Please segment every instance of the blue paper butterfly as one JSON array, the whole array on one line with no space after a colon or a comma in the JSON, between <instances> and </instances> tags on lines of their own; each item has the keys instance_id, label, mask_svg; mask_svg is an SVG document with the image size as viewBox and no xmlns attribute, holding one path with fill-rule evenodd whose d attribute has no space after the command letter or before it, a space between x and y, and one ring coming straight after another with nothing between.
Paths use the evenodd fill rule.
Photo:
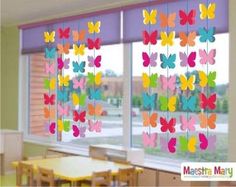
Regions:
<instances>
[{"instance_id":1,"label":"blue paper butterfly","mask_svg":"<svg viewBox=\"0 0 236 187\"><path fill-rule=\"evenodd\" d=\"M147 93L143 92L142 94L143 100L143 105L145 109L150 109L148 108L153 109L154 109L156 105L157 93L150 95Z\"/></svg>"},{"instance_id":2,"label":"blue paper butterfly","mask_svg":"<svg viewBox=\"0 0 236 187\"><path fill-rule=\"evenodd\" d=\"M57 97L58 101L65 102L69 101L68 100L68 92L66 91L57 90Z\"/></svg>"},{"instance_id":3,"label":"blue paper butterfly","mask_svg":"<svg viewBox=\"0 0 236 187\"><path fill-rule=\"evenodd\" d=\"M97 89L89 88L89 99L91 99L92 101L92 99L96 100L100 100L101 98L101 89Z\"/></svg>"},{"instance_id":4,"label":"blue paper butterfly","mask_svg":"<svg viewBox=\"0 0 236 187\"><path fill-rule=\"evenodd\" d=\"M197 99L196 96L191 96L188 98L187 98L183 96L182 97L181 99L182 103L182 109L185 111L189 110L193 112L195 111Z\"/></svg>"},{"instance_id":5,"label":"blue paper butterfly","mask_svg":"<svg viewBox=\"0 0 236 187\"><path fill-rule=\"evenodd\" d=\"M171 69L175 68L175 63L174 63L176 60L176 54L170 54L168 58L167 57L165 54L160 54L160 60L162 61L161 66L163 69L167 68L167 67Z\"/></svg>"},{"instance_id":6,"label":"blue paper butterfly","mask_svg":"<svg viewBox=\"0 0 236 187\"><path fill-rule=\"evenodd\" d=\"M56 54L56 49L54 46L53 48L49 49L51 48L45 48L45 58L54 59Z\"/></svg>"},{"instance_id":7,"label":"blue paper butterfly","mask_svg":"<svg viewBox=\"0 0 236 187\"><path fill-rule=\"evenodd\" d=\"M85 71L85 66L86 62L84 61L82 61L79 65L79 63L75 61L71 62L73 63L73 72L79 72L84 73Z\"/></svg>"},{"instance_id":8,"label":"blue paper butterfly","mask_svg":"<svg viewBox=\"0 0 236 187\"><path fill-rule=\"evenodd\" d=\"M200 39L199 37L200 42L204 43L205 42L209 41L210 42L214 42L215 40L214 33L215 35L215 27L212 27L207 30L206 28L199 28L198 33L199 31Z\"/></svg>"}]
</instances>

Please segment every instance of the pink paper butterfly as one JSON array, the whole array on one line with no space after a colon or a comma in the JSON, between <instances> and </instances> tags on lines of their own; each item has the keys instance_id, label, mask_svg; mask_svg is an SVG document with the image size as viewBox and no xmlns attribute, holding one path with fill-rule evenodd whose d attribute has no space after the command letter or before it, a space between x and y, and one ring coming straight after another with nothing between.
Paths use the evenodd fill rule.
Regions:
<instances>
[{"instance_id":1,"label":"pink paper butterfly","mask_svg":"<svg viewBox=\"0 0 236 187\"><path fill-rule=\"evenodd\" d=\"M163 75L161 75L160 78L161 83L162 87L162 90L166 90L168 89L172 91L174 91L176 87L175 85L176 81L176 76L174 75L175 76L171 76L168 78Z\"/></svg>"},{"instance_id":2,"label":"pink paper butterfly","mask_svg":"<svg viewBox=\"0 0 236 187\"><path fill-rule=\"evenodd\" d=\"M84 77L80 78L79 82L77 78L73 78L72 82L73 80L73 89L78 89L76 88L84 89L85 83L85 78Z\"/></svg>"},{"instance_id":3,"label":"pink paper butterfly","mask_svg":"<svg viewBox=\"0 0 236 187\"><path fill-rule=\"evenodd\" d=\"M181 125L180 127L182 131L186 131L187 128L189 131L195 131L195 126L194 126L196 123L196 118L194 116L190 116L189 120L186 119L184 115L181 115L180 118Z\"/></svg>"},{"instance_id":4,"label":"pink paper butterfly","mask_svg":"<svg viewBox=\"0 0 236 187\"><path fill-rule=\"evenodd\" d=\"M91 121L93 120L88 120L89 130L91 132L96 131L97 132L101 132L101 130L102 122L98 120L95 122Z\"/></svg>"},{"instance_id":5,"label":"pink paper butterfly","mask_svg":"<svg viewBox=\"0 0 236 187\"><path fill-rule=\"evenodd\" d=\"M61 70L64 66L64 69L69 69L69 67L70 59L68 58L63 61L62 58L57 58L58 65L58 69Z\"/></svg>"},{"instance_id":6,"label":"pink paper butterfly","mask_svg":"<svg viewBox=\"0 0 236 187\"><path fill-rule=\"evenodd\" d=\"M79 136L84 138L85 137L86 127L82 126L84 127L78 127L75 123L73 126L72 124L73 135L74 137L78 137Z\"/></svg>"},{"instance_id":7,"label":"pink paper butterfly","mask_svg":"<svg viewBox=\"0 0 236 187\"><path fill-rule=\"evenodd\" d=\"M101 65L101 62L100 64L102 57L101 59L101 55L98 55L95 59L93 56L89 56L87 57L88 59L89 64L87 65L90 67L94 67L95 65L98 69Z\"/></svg>"},{"instance_id":8,"label":"pink paper butterfly","mask_svg":"<svg viewBox=\"0 0 236 187\"><path fill-rule=\"evenodd\" d=\"M167 142L165 138L163 137L160 138L161 150L164 152L168 152L168 151L172 153L175 153L176 151L176 147L175 149L176 145L176 138L172 138Z\"/></svg>"},{"instance_id":9,"label":"pink paper butterfly","mask_svg":"<svg viewBox=\"0 0 236 187\"><path fill-rule=\"evenodd\" d=\"M142 52L143 64L144 67L148 67L149 65L153 67L155 67L157 64L156 59L157 61L157 53L155 52L156 53L151 53L150 57L146 52Z\"/></svg>"},{"instance_id":10,"label":"pink paper butterfly","mask_svg":"<svg viewBox=\"0 0 236 187\"><path fill-rule=\"evenodd\" d=\"M51 134L55 134L56 130L56 123L54 122L50 122L52 123L46 123L46 126L49 131Z\"/></svg>"},{"instance_id":11,"label":"pink paper butterfly","mask_svg":"<svg viewBox=\"0 0 236 187\"><path fill-rule=\"evenodd\" d=\"M45 63L45 72L48 73L55 74L55 63L50 63L52 64L48 63Z\"/></svg>"},{"instance_id":12,"label":"pink paper butterfly","mask_svg":"<svg viewBox=\"0 0 236 187\"><path fill-rule=\"evenodd\" d=\"M203 64L207 64L207 62L212 65L215 64L215 59L214 59L216 55L216 49L211 49L209 53L207 54L206 50L199 49L200 63Z\"/></svg>"},{"instance_id":13,"label":"pink paper butterfly","mask_svg":"<svg viewBox=\"0 0 236 187\"><path fill-rule=\"evenodd\" d=\"M62 105L58 104L58 110L59 116L69 116L69 109L70 109L69 105L67 105L63 107Z\"/></svg>"},{"instance_id":14,"label":"pink paper butterfly","mask_svg":"<svg viewBox=\"0 0 236 187\"><path fill-rule=\"evenodd\" d=\"M157 141L156 143L157 139L157 133L153 133L149 134L147 132L143 132L142 134L142 138L144 146L145 147L151 147L153 148L157 146Z\"/></svg>"},{"instance_id":15,"label":"pink paper butterfly","mask_svg":"<svg viewBox=\"0 0 236 187\"><path fill-rule=\"evenodd\" d=\"M207 137L204 135L206 134L200 133L199 132L199 136L200 146L201 150L205 150L207 149L211 151L214 151L215 149L216 139L216 135L212 135L208 137L208 140Z\"/></svg>"},{"instance_id":16,"label":"pink paper butterfly","mask_svg":"<svg viewBox=\"0 0 236 187\"><path fill-rule=\"evenodd\" d=\"M181 61L180 64L183 68L184 67L188 65L190 67L195 67L196 63L195 62L196 56L196 52L191 52L188 57L187 54L182 52L180 52L179 55Z\"/></svg>"}]
</instances>

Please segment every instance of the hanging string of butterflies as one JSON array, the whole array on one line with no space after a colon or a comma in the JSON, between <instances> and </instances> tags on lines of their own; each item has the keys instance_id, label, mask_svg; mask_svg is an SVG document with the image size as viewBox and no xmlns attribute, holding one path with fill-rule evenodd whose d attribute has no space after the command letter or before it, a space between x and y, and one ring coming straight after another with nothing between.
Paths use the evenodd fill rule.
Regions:
<instances>
[{"instance_id":1,"label":"hanging string of butterflies","mask_svg":"<svg viewBox=\"0 0 236 187\"><path fill-rule=\"evenodd\" d=\"M86 61L81 60L81 57L85 55L86 43L85 45L86 31L85 29L77 30L71 30L69 27L65 28L60 28L56 31L44 31L45 51L45 57L46 61L45 66L45 71L49 78L44 78L44 87L48 92L49 94L44 93L44 117L47 122L46 127L50 134L54 134L64 132L68 132L72 131L74 137L79 137L83 138L86 136L85 131L100 133L102 126L102 120L96 120L96 116L101 116L103 111L102 105L98 102L102 97L102 91L101 87L102 81L102 71L95 74L95 70L97 68L101 67L102 55L95 56L95 50L99 50L101 46L101 39L97 37L95 40L96 33L100 33L101 21L95 22L87 22L89 36L87 39L87 48L93 52L93 56L87 55L88 64L88 68L92 68L94 71L86 73L85 75ZM71 36L73 40L73 54L78 60L71 61L72 58L66 58L66 54L71 56L70 51L71 44L68 42ZM58 40L55 48L56 36ZM49 109L54 105L54 110ZM49 93L53 91L53 95ZM90 37L92 35L95 37Z\"/></svg>"},{"instance_id":2,"label":"hanging string of butterflies","mask_svg":"<svg viewBox=\"0 0 236 187\"><path fill-rule=\"evenodd\" d=\"M143 40L143 44L149 48L149 54L146 52L142 52L142 62L144 69L149 67L149 74L144 72L142 75L142 84L144 90L142 94L143 104L142 120L144 130L142 134L142 139L144 147L157 148L164 152L176 153L178 147L181 152L195 153L197 150L206 151L214 151L216 143L216 135L209 135L208 130L216 128L216 123L217 115L213 112L216 108L216 93L212 93L216 85L216 71L209 71L196 70L197 60L197 55L199 55L199 63L203 69L215 64L216 49L208 50L208 44L215 42L215 27L208 28L208 22L215 19L216 3L201 4L199 6L201 21L206 21L207 27L200 28L196 31L179 32L178 34L180 41L178 44L175 39L176 33L173 28L178 24L184 28L196 24L196 8L189 11L179 10L178 14L180 19L179 23L176 22L176 13L174 12L165 14L154 9L151 10L143 9L143 22L149 30L144 30L142 34ZM179 62L177 54L166 52L168 54L160 53L160 63L157 62L158 54L153 51L159 48L154 46L158 43L158 30L150 30L151 25L160 24L161 29L168 29L160 32L160 46L165 47L169 47L177 45L182 49L187 49L187 52L179 52ZM186 113L186 116L182 114L178 117L172 117L168 119L169 115L160 117L156 111L158 102L160 111L173 112L177 111L177 108ZM178 62L181 68L187 68L186 74L176 75L168 75L168 72L176 68ZM198 42L206 44L206 48L195 51L188 52L191 47L195 46ZM166 69L168 76L162 75L158 76L158 73L151 73L152 69L158 68ZM151 93L150 90L155 90L159 85L162 91L167 91L167 97L156 93ZM197 135L193 135L189 136L189 132L197 132L197 125L200 124L200 129ZM180 130L177 126L177 119L180 123ZM189 69L196 73L187 72ZM199 41L196 39L199 34ZM194 116L193 113L199 113ZM176 135L179 130L179 136ZM157 140L160 135L160 141ZM166 137L162 136L166 133Z\"/></svg>"}]
</instances>

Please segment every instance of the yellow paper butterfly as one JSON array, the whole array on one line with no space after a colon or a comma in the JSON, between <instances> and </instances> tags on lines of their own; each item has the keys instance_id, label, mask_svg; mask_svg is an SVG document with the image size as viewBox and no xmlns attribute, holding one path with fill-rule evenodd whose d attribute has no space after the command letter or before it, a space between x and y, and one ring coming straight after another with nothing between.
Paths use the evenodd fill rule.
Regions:
<instances>
[{"instance_id":1,"label":"yellow paper butterfly","mask_svg":"<svg viewBox=\"0 0 236 187\"><path fill-rule=\"evenodd\" d=\"M72 102L74 106L75 106L79 105L84 106L86 101L86 94L82 94L78 95L78 94L74 92L73 94L72 92Z\"/></svg>"},{"instance_id":2,"label":"yellow paper butterfly","mask_svg":"<svg viewBox=\"0 0 236 187\"><path fill-rule=\"evenodd\" d=\"M59 86L69 86L70 76L68 75L64 77L60 75L58 75L59 82Z\"/></svg>"},{"instance_id":3,"label":"yellow paper butterfly","mask_svg":"<svg viewBox=\"0 0 236 187\"><path fill-rule=\"evenodd\" d=\"M74 44L73 43L73 47L74 55L79 55L83 56L85 53L85 44L80 44L78 48L78 45Z\"/></svg>"},{"instance_id":4,"label":"yellow paper butterfly","mask_svg":"<svg viewBox=\"0 0 236 187\"><path fill-rule=\"evenodd\" d=\"M163 46L170 45L168 46L173 46L174 45L175 31L173 31L169 33L169 36L166 32L162 32L160 33L161 39L161 45Z\"/></svg>"},{"instance_id":5,"label":"yellow paper butterfly","mask_svg":"<svg viewBox=\"0 0 236 187\"><path fill-rule=\"evenodd\" d=\"M45 43L54 42L55 40L55 31L50 32L52 33L46 32L44 32L44 39Z\"/></svg>"},{"instance_id":6,"label":"yellow paper butterfly","mask_svg":"<svg viewBox=\"0 0 236 187\"><path fill-rule=\"evenodd\" d=\"M188 80L185 75L180 75L181 90L185 91L185 90L189 89L190 90L194 90L195 88L195 84L194 86L195 80L195 75L191 75Z\"/></svg>"},{"instance_id":7,"label":"yellow paper butterfly","mask_svg":"<svg viewBox=\"0 0 236 187\"><path fill-rule=\"evenodd\" d=\"M210 3L207 8L205 4L199 4L199 8L200 12L201 12L200 17L202 20L207 18L209 19L213 19L215 18L215 14L216 4L214 3Z\"/></svg>"},{"instance_id":8,"label":"yellow paper butterfly","mask_svg":"<svg viewBox=\"0 0 236 187\"><path fill-rule=\"evenodd\" d=\"M157 20L156 22L157 10L151 10L150 14L145 8L143 11L143 16L144 20L143 18L143 23L146 25L150 23L151 24L156 24Z\"/></svg>"},{"instance_id":9,"label":"yellow paper butterfly","mask_svg":"<svg viewBox=\"0 0 236 187\"><path fill-rule=\"evenodd\" d=\"M56 78L46 79L48 78L44 79L44 88L47 89L54 90L56 86Z\"/></svg>"},{"instance_id":10,"label":"yellow paper butterfly","mask_svg":"<svg viewBox=\"0 0 236 187\"><path fill-rule=\"evenodd\" d=\"M94 22L88 22L88 32L91 34L95 33L99 33L100 31L101 22L99 21L97 21L94 25Z\"/></svg>"},{"instance_id":11,"label":"yellow paper butterfly","mask_svg":"<svg viewBox=\"0 0 236 187\"><path fill-rule=\"evenodd\" d=\"M143 86L144 88L155 87L157 86L157 80L158 76L157 73L153 74L152 74L149 76L145 73L142 74Z\"/></svg>"}]
</instances>

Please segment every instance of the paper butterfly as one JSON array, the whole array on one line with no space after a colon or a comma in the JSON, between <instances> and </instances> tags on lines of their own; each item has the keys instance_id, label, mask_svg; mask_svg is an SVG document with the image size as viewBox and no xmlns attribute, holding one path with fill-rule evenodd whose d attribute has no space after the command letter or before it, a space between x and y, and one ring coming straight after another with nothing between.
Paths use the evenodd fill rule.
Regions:
<instances>
[{"instance_id":1,"label":"paper butterfly","mask_svg":"<svg viewBox=\"0 0 236 187\"><path fill-rule=\"evenodd\" d=\"M84 89L85 85L85 79L86 78L82 77L78 80L78 79L74 77L72 80L73 84L73 89L77 89L80 88L81 90Z\"/></svg>"},{"instance_id":2,"label":"paper butterfly","mask_svg":"<svg viewBox=\"0 0 236 187\"><path fill-rule=\"evenodd\" d=\"M96 56L95 58L92 56L88 56L87 58L89 63L88 66L90 67L94 67L99 68L101 66L101 62L100 64L102 58L101 55Z\"/></svg>"},{"instance_id":3,"label":"paper butterfly","mask_svg":"<svg viewBox=\"0 0 236 187\"><path fill-rule=\"evenodd\" d=\"M175 149L177 141L176 138L170 138L170 139L169 141L165 141L167 140L163 137L160 137L161 151L165 152L169 151L171 153L175 153L176 151L176 147Z\"/></svg>"},{"instance_id":4,"label":"paper butterfly","mask_svg":"<svg viewBox=\"0 0 236 187\"><path fill-rule=\"evenodd\" d=\"M173 69L175 68L176 54L170 54L168 57L164 54L160 54L160 60L162 61L161 66L161 68L165 69L165 68L169 67L167 68Z\"/></svg>"},{"instance_id":5,"label":"paper butterfly","mask_svg":"<svg viewBox=\"0 0 236 187\"><path fill-rule=\"evenodd\" d=\"M82 94L78 95L77 93L73 92L72 95L72 102L74 106L80 105L81 106L85 106L86 100L86 94Z\"/></svg>"},{"instance_id":6,"label":"paper butterfly","mask_svg":"<svg viewBox=\"0 0 236 187\"><path fill-rule=\"evenodd\" d=\"M205 64L210 63L208 64L214 65L215 63L216 49L211 49L209 53L206 52L206 50L199 49L200 62L201 64Z\"/></svg>"},{"instance_id":7,"label":"paper butterfly","mask_svg":"<svg viewBox=\"0 0 236 187\"><path fill-rule=\"evenodd\" d=\"M67 91L63 91L57 90L57 97L58 101L65 102L69 101L68 100L68 92Z\"/></svg>"},{"instance_id":8,"label":"paper butterfly","mask_svg":"<svg viewBox=\"0 0 236 187\"><path fill-rule=\"evenodd\" d=\"M176 120L175 118L171 118L168 123L167 120L167 119L163 117L160 117L161 131L161 132L165 132L169 131L170 133L174 133L175 131Z\"/></svg>"},{"instance_id":9,"label":"paper butterfly","mask_svg":"<svg viewBox=\"0 0 236 187\"><path fill-rule=\"evenodd\" d=\"M201 11L200 17L202 20L207 18L208 19L213 19L215 18L215 14L216 4L214 3L210 3L207 8L206 5L201 3L200 2L199 7L200 13Z\"/></svg>"},{"instance_id":10,"label":"paper butterfly","mask_svg":"<svg viewBox=\"0 0 236 187\"><path fill-rule=\"evenodd\" d=\"M89 50L94 49L98 49L96 50L100 49L101 41L101 39L100 38L96 38L93 42L93 40L89 38L87 40L88 45L88 49L91 49Z\"/></svg>"},{"instance_id":11,"label":"paper butterfly","mask_svg":"<svg viewBox=\"0 0 236 187\"><path fill-rule=\"evenodd\" d=\"M55 103L55 94L47 95L49 94L44 93L44 104L47 105L54 105Z\"/></svg>"},{"instance_id":12,"label":"paper butterfly","mask_svg":"<svg viewBox=\"0 0 236 187\"><path fill-rule=\"evenodd\" d=\"M156 105L157 93L150 95L147 93L143 92L142 94L143 102L143 107L146 109L150 109L148 108L153 109L154 109Z\"/></svg>"},{"instance_id":13,"label":"paper butterfly","mask_svg":"<svg viewBox=\"0 0 236 187\"><path fill-rule=\"evenodd\" d=\"M101 89L97 89L89 88L88 91L89 95L89 99L94 100L92 99L97 100L101 100Z\"/></svg>"},{"instance_id":14,"label":"paper butterfly","mask_svg":"<svg viewBox=\"0 0 236 187\"><path fill-rule=\"evenodd\" d=\"M65 87L69 86L70 76L68 75L67 74L64 78L62 75L58 75L59 82L59 86L65 86Z\"/></svg>"},{"instance_id":15,"label":"paper butterfly","mask_svg":"<svg viewBox=\"0 0 236 187\"><path fill-rule=\"evenodd\" d=\"M157 61L157 53L155 52L156 53L151 53L150 57L146 52L142 52L143 64L144 67L148 67L150 64L151 67L155 67L157 64L156 59Z\"/></svg>"},{"instance_id":16,"label":"paper butterfly","mask_svg":"<svg viewBox=\"0 0 236 187\"><path fill-rule=\"evenodd\" d=\"M101 132L102 123L103 122L98 120L95 122L91 121L93 120L88 120L88 127L89 125L88 129L90 132L94 132L93 131L97 132Z\"/></svg>"},{"instance_id":17,"label":"paper butterfly","mask_svg":"<svg viewBox=\"0 0 236 187\"><path fill-rule=\"evenodd\" d=\"M88 32L91 34L96 33L100 33L100 29L101 23L100 21L95 22L97 23L92 22L88 22L87 26L88 24Z\"/></svg>"},{"instance_id":18,"label":"paper butterfly","mask_svg":"<svg viewBox=\"0 0 236 187\"><path fill-rule=\"evenodd\" d=\"M146 73L143 73L142 76L143 87L146 88L153 87L151 88L157 87L157 81L158 77L157 73L153 74L152 73L149 77Z\"/></svg>"},{"instance_id":19,"label":"paper butterfly","mask_svg":"<svg viewBox=\"0 0 236 187\"><path fill-rule=\"evenodd\" d=\"M79 55L83 56L85 53L85 44L81 44L78 46L77 44L73 44L73 49L74 55L77 55L75 56Z\"/></svg>"},{"instance_id":20,"label":"paper butterfly","mask_svg":"<svg viewBox=\"0 0 236 187\"><path fill-rule=\"evenodd\" d=\"M168 15L164 14L165 13L160 12L160 25L163 29L163 27L168 27L172 28L176 26L175 25L176 13L172 13Z\"/></svg>"},{"instance_id":21,"label":"paper butterfly","mask_svg":"<svg viewBox=\"0 0 236 187\"><path fill-rule=\"evenodd\" d=\"M180 149L182 152L186 152L189 151L190 153L194 153L196 152L196 148L197 140L195 136L191 136L188 140L185 136L179 136L180 148Z\"/></svg>"},{"instance_id":22,"label":"paper butterfly","mask_svg":"<svg viewBox=\"0 0 236 187\"><path fill-rule=\"evenodd\" d=\"M73 66L73 72L78 73L79 72L80 73L84 73L85 71L85 67L86 63L87 62L83 61L79 63L76 61L74 61L72 62Z\"/></svg>"},{"instance_id":23,"label":"paper butterfly","mask_svg":"<svg viewBox=\"0 0 236 187\"><path fill-rule=\"evenodd\" d=\"M206 149L212 152L213 150L214 152L216 145L215 147L216 141L216 135L214 135L208 136L208 138L204 135L206 134L200 133L199 132L199 136L200 146L199 146L201 150L206 150Z\"/></svg>"},{"instance_id":24,"label":"paper butterfly","mask_svg":"<svg viewBox=\"0 0 236 187\"><path fill-rule=\"evenodd\" d=\"M172 96L168 98L169 97L161 96L159 97L160 109L161 111L165 111L169 110L170 112L174 112L176 109L176 104L177 100L176 96Z\"/></svg>"},{"instance_id":25,"label":"paper butterfly","mask_svg":"<svg viewBox=\"0 0 236 187\"><path fill-rule=\"evenodd\" d=\"M188 55L184 52L183 54L183 52L179 52L179 56L181 61L180 64L182 67L186 67L187 66L191 67L195 67L196 63L195 64L196 56L196 52L192 52L187 56Z\"/></svg>"},{"instance_id":26,"label":"paper butterfly","mask_svg":"<svg viewBox=\"0 0 236 187\"><path fill-rule=\"evenodd\" d=\"M208 75L204 72L202 71L197 72L199 73L199 86L203 88L207 86L207 85L212 88L214 88L216 85L215 81L216 77L216 71L211 72L210 71Z\"/></svg>"},{"instance_id":27,"label":"paper butterfly","mask_svg":"<svg viewBox=\"0 0 236 187\"><path fill-rule=\"evenodd\" d=\"M154 31L149 34L146 30L144 31L143 32L143 43L144 45L148 45L149 43L153 45L155 45L157 42L157 37L158 33L157 30Z\"/></svg>"},{"instance_id":28,"label":"paper butterfly","mask_svg":"<svg viewBox=\"0 0 236 187\"><path fill-rule=\"evenodd\" d=\"M64 29L60 28L58 30L60 40L61 39L65 38L66 39L70 38L69 37L70 32L70 28L68 27Z\"/></svg>"},{"instance_id":29,"label":"paper butterfly","mask_svg":"<svg viewBox=\"0 0 236 187\"><path fill-rule=\"evenodd\" d=\"M55 115L55 111L52 109L50 109L46 107L44 107L44 118L49 119L54 119Z\"/></svg>"},{"instance_id":30,"label":"paper butterfly","mask_svg":"<svg viewBox=\"0 0 236 187\"><path fill-rule=\"evenodd\" d=\"M156 22L157 10L151 10L150 13L145 9L143 11L143 19L144 17L143 22L145 25L149 24L153 24L151 25L156 24L157 20Z\"/></svg>"},{"instance_id":31,"label":"paper butterfly","mask_svg":"<svg viewBox=\"0 0 236 187\"><path fill-rule=\"evenodd\" d=\"M58 104L58 108L57 108L59 116L69 116L69 112L70 106L68 105L63 106L60 104Z\"/></svg>"},{"instance_id":32,"label":"paper butterfly","mask_svg":"<svg viewBox=\"0 0 236 187\"><path fill-rule=\"evenodd\" d=\"M71 59L67 58L63 61L61 57L59 58L57 58L58 68L60 70L62 70L62 68L67 69L69 69L69 66L70 60Z\"/></svg>"},{"instance_id":33,"label":"paper butterfly","mask_svg":"<svg viewBox=\"0 0 236 187\"><path fill-rule=\"evenodd\" d=\"M151 147L153 148L157 146L157 133L153 133L149 134L147 132L143 132L142 134L142 138L144 146L145 147Z\"/></svg>"},{"instance_id":34,"label":"paper butterfly","mask_svg":"<svg viewBox=\"0 0 236 187\"><path fill-rule=\"evenodd\" d=\"M143 122L143 126L148 126L150 125L151 127L155 127L157 126L157 122L158 114L155 112L153 112L153 113L149 115L149 113L147 112L142 112Z\"/></svg>"},{"instance_id":35,"label":"paper butterfly","mask_svg":"<svg viewBox=\"0 0 236 187\"><path fill-rule=\"evenodd\" d=\"M195 131L195 127L194 125L196 124L196 120L195 116L190 116L189 119L185 118L185 117L184 115L180 115L180 122L181 124L180 129L183 131L187 131L185 130L191 131Z\"/></svg>"},{"instance_id":36,"label":"paper butterfly","mask_svg":"<svg viewBox=\"0 0 236 187\"><path fill-rule=\"evenodd\" d=\"M181 98L182 106L182 108L184 111L191 110L189 111L194 112L196 108L197 100L196 96L191 96L188 98L187 98L183 96Z\"/></svg>"},{"instance_id":37,"label":"paper butterfly","mask_svg":"<svg viewBox=\"0 0 236 187\"><path fill-rule=\"evenodd\" d=\"M57 44L58 53L59 55L64 54L69 54L70 44L71 43L65 43L67 44L62 45L64 44Z\"/></svg>"},{"instance_id":38,"label":"paper butterfly","mask_svg":"<svg viewBox=\"0 0 236 187\"><path fill-rule=\"evenodd\" d=\"M179 10L180 24L183 25L187 24L191 25L195 24L195 22L196 10L192 9L189 13L184 12L183 10Z\"/></svg>"},{"instance_id":39,"label":"paper butterfly","mask_svg":"<svg viewBox=\"0 0 236 187\"><path fill-rule=\"evenodd\" d=\"M98 86L102 83L102 78L101 80L102 76L102 72L98 72L95 76L93 73L89 72L88 71L88 75L87 79L88 77L87 83L90 85L94 85L94 84Z\"/></svg>"},{"instance_id":40,"label":"paper butterfly","mask_svg":"<svg viewBox=\"0 0 236 187\"><path fill-rule=\"evenodd\" d=\"M53 78L49 79L45 78L44 81L44 88L47 89L54 90L56 86L56 78Z\"/></svg>"},{"instance_id":41,"label":"paper butterfly","mask_svg":"<svg viewBox=\"0 0 236 187\"><path fill-rule=\"evenodd\" d=\"M207 128L209 127L210 129L214 129L216 128L216 124L214 123L216 123L217 115L214 113L210 114L209 117L203 113L201 113L199 114L200 126L202 128Z\"/></svg>"},{"instance_id":42,"label":"paper butterfly","mask_svg":"<svg viewBox=\"0 0 236 187\"><path fill-rule=\"evenodd\" d=\"M93 106L93 104L88 104L88 111L89 115L94 116L101 116L103 111L103 109L101 104L96 104L98 105Z\"/></svg>"},{"instance_id":43,"label":"paper butterfly","mask_svg":"<svg viewBox=\"0 0 236 187\"><path fill-rule=\"evenodd\" d=\"M55 41L55 31L51 31L53 32L48 33L50 32L44 32L44 39L45 43L53 42L52 43Z\"/></svg>"},{"instance_id":44,"label":"paper butterfly","mask_svg":"<svg viewBox=\"0 0 236 187\"><path fill-rule=\"evenodd\" d=\"M73 112L73 119L75 122L79 122L77 121L84 123L86 119L85 120L86 115L86 111L79 112L75 110Z\"/></svg>"},{"instance_id":45,"label":"paper butterfly","mask_svg":"<svg viewBox=\"0 0 236 187\"><path fill-rule=\"evenodd\" d=\"M63 131L68 132L70 131L70 121L68 120L63 121L59 119L57 122L58 127L58 131L61 132Z\"/></svg>"},{"instance_id":46,"label":"paper butterfly","mask_svg":"<svg viewBox=\"0 0 236 187\"><path fill-rule=\"evenodd\" d=\"M216 99L216 95L215 93L211 95L207 98L204 93L200 93L199 96L199 101L201 110L202 109L207 109L207 108L211 110L214 110L216 107L216 103L215 105Z\"/></svg>"},{"instance_id":47,"label":"paper butterfly","mask_svg":"<svg viewBox=\"0 0 236 187\"><path fill-rule=\"evenodd\" d=\"M84 127L78 127L75 123L73 126L72 124L73 135L74 137L78 137L79 136L83 138L85 137L86 127L82 126Z\"/></svg>"},{"instance_id":48,"label":"paper butterfly","mask_svg":"<svg viewBox=\"0 0 236 187\"><path fill-rule=\"evenodd\" d=\"M51 134L55 134L56 130L55 131L56 125L56 123L54 122L49 123L51 124L46 124L49 125L49 131Z\"/></svg>"},{"instance_id":49,"label":"paper butterfly","mask_svg":"<svg viewBox=\"0 0 236 187\"><path fill-rule=\"evenodd\" d=\"M173 31L169 33L169 36L166 32L162 32L160 33L161 39L161 45L163 46L170 45L168 46L173 46L174 45L175 31Z\"/></svg>"},{"instance_id":50,"label":"paper butterfly","mask_svg":"<svg viewBox=\"0 0 236 187\"><path fill-rule=\"evenodd\" d=\"M75 30L73 31L72 32L73 38L73 42L83 41L85 38L86 31L84 30L77 31Z\"/></svg>"},{"instance_id":51,"label":"paper butterfly","mask_svg":"<svg viewBox=\"0 0 236 187\"><path fill-rule=\"evenodd\" d=\"M176 87L175 85L176 83L176 77L175 75L171 76L168 78L163 75L160 76L161 86L162 90L166 90L168 89L172 91L174 91Z\"/></svg>"},{"instance_id":52,"label":"paper butterfly","mask_svg":"<svg viewBox=\"0 0 236 187\"><path fill-rule=\"evenodd\" d=\"M185 91L186 90L188 89L192 91L193 90L195 89L195 84L194 86L195 80L195 75L192 75L187 79L185 75L180 75L180 81L181 87L180 85L181 90Z\"/></svg>"},{"instance_id":53,"label":"paper butterfly","mask_svg":"<svg viewBox=\"0 0 236 187\"><path fill-rule=\"evenodd\" d=\"M195 44L196 32L189 32L188 36L185 32L179 32L180 44L180 46L185 47L187 45L193 47L191 46L195 46Z\"/></svg>"},{"instance_id":54,"label":"paper butterfly","mask_svg":"<svg viewBox=\"0 0 236 187\"><path fill-rule=\"evenodd\" d=\"M55 74L55 63L50 63L52 64L48 63L45 63L45 72L48 74Z\"/></svg>"},{"instance_id":55,"label":"paper butterfly","mask_svg":"<svg viewBox=\"0 0 236 187\"><path fill-rule=\"evenodd\" d=\"M45 50L45 58L52 59L54 59L56 55L56 48L55 47L49 48L46 47Z\"/></svg>"},{"instance_id":56,"label":"paper butterfly","mask_svg":"<svg viewBox=\"0 0 236 187\"><path fill-rule=\"evenodd\" d=\"M199 37L200 35L199 41L203 43L208 41L210 42L214 42L215 40L215 35L214 37L215 31L215 27L212 27L207 30L206 28L199 28L198 33L199 31Z\"/></svg>"}]
</instances>

